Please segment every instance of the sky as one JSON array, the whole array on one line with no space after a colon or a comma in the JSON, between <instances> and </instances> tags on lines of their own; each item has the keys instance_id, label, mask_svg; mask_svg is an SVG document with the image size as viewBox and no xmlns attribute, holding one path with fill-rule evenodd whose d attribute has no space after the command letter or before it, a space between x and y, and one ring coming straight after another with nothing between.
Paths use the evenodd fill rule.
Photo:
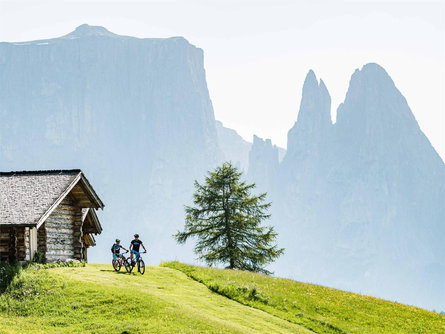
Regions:
<instances>
[{"instance_id":1,"label":"sky","mask_svg":"<svg viewBox=\"0 0 445 334\"><path fill-rule=\"evenodd\" d=\"M206 75L216 118L251 142L253 133L285 148L288 131L296 121L304 78L311 68L325 83L332 97L332 118L335 123L336 109L345 97L350 77L355 70L372 61L384 67L408 102L421 128L441 156L445 161L445 1L308 1L254 0L195 1L181 0L143 1L64 1L44 1L0 0L0 41L16 42L56 37L67 34L83 23L103 26L114 33L139 37L160 37L183 36L191 43L204 50Z\"/></svg>"}]
</instances>

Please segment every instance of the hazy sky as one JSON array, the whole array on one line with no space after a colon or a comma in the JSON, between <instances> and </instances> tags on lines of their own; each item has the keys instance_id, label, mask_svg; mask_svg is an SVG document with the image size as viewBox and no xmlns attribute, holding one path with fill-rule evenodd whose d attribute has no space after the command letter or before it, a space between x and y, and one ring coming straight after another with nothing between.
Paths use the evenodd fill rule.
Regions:
<instances>
[{"instance_id":1,"label":"hazy sky","mask_svg":"<svg viewBox=\"0 0 445 334\"><path fill-rule=\"evenodd\" d=\"M331 95L333 119L338 106L344 99L351 74L366 63L375 62L384 67L407 100L421 127L441 156L445 156L445 1L407 1L244 1L240 0L206 1L78 1L8 1L0 0L0 41L23 41L60 36L70 32L80 24L101 25L115 33L140 37L159 37L184 36L193 44L204 49L208 85L217 118L250 141L253 134L268 138L282 147L286 147L287 133L297 118L303 80L309 69L313 69L318 77L324 80Z\"/></svg>"}]
</instances>

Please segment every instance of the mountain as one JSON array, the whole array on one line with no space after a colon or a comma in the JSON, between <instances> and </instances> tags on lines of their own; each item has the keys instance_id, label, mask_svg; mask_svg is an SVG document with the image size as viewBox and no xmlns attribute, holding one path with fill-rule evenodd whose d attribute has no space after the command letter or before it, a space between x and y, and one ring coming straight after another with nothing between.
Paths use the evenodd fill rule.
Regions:
<instances>
[{"instance_id":1,"label":"mountain","mask_svg":"<svg viewBox=\"0 0 445 334\"><path fill-rule=\"evenodd\" d=\"M222 150L223 158L224 161L231 161L234 166L238 168L242 171L247 172L249 163L249 153L252 147L252 143L246 141L234 130L223 126L223 123L219 121L216 121L216 127L220 149Z\"/></svg>"},{"instance_id":2,"label":"mountain","mask_svg":"<svg viewBox=\"0 0 445 334\"><path fill-rule=\"evenodd\" d=\"M383 290L387 296L419 305L438 305L442 310L445 305L445 269L445 261L442 255L445 249L441 236L445 234L445 165L419 127L406 101L384 69L376 64L368 64L352 75L345 101L339 108L336 126L336 154L340 161L336 170L335 180L342 180L342 186L337 204L340 211L338 216L339 230L338 246L348 244L347 256L361 252L369 262L368 268L356 268L360 274L366 277L367 289L373 293Z\"/></svg>"},{"instance_id":3,"label":"mountain","mask_svg":"<svg viewBox=\"0 0 445 334\"><path fill-rule=\"evenodd\" d=\"M256 183L256 192L265 192L272 188L276 180L280 160L279 159L279 154L278 147L272 144L271 140L269 139L264 140L254 135L253 145L249 154L249 167L247 175L247 180L251 183Z\"/></svg>"},{"instance_id":4,"label":"mountain","mask_svg":"<svg viewBox=\"0 0 445 334\"><path fill-rule=\"evenodd\" d=\"M405 99L384 69L376 64L367 64L352 75L345 101L338 107L336 124L331 124L329 92L321 79L319 83L313 72L309 72L304 83L301 103L297 121L288 134L288 145L286 155L277 170L274 183L268 189L274 204L272 223L277 226L281 246L286 248L286 254L274 266L275 271L290 277L431 308L445 309L445 261L442 255L445 247L441 239L445 231L445 165L419 127ZM270 158L265 153L262 162Z\"/></svg>"},{"instance_id":5,"label":"mountain","mask_svg":"<svg viewBox=\"0 0 445 334\"><path fill-rule=\"evenodd\" d=\"M192 245L177 246L171 235L184 226L184 204L192 204L193 181L202 179L210 169L225 160L230 160L246 172L248 181L257 183L259 191L266 191L272 204L272 222L280 235L279 246L286 248L286 254L270 268L279 275L369 294L429 308L445 310L445 265L443 236L445 231L445 168L443 162L419 127L406 101L384 69L376 64L368 64L353 73L345 100L338 109L336 123L331 122L329 92L322 80L318 81L313 71L309 72L304 83L301 105L296 123L289 132L286 153L271 142L255 136L251 145L235 132L216 122L206 82L202 51L181 37L161 39L119 36L101 27L82 25L68 35L53 39L15 43L0 43L0 171L82 168L105 203L105 210L99 215L105 231L89 254L90 262L109 262L108 248L117 237L126 245L137 232L149 247L149 262L154 263L169 259L193 261Z\"/></svg>"},{"instance_id":6,"label":"mountain","mask_svg":"<svg viewBox=\"0 0 445 334\"><path fill-rule=\"evenodd\" d=\"M108 244L118 237L126 243L136 231L149 245L154 260L185 256L188 260L192 257L190 250L178 249L170 236L183 225L183 205L191 200L193 180L202 178L206 171L222 160L222 153L219 147L213 109L206 83L202 50L190 44L182 37L162 39L142 39L114 34L102 27L82 25L73 32L60 38L22 43L0 43L0 170L82 168L94 184L106 207L101 216L105 234L98 239L98 246L91 253L90 260L103 262L108 260Z\"/></svg>"},{"instance_id":7,"label":"mountain","mask_svg":"<svg viewBox=\"0 0 445 334\"><path fill-rule=\"evenodd\" d=\"M219 145L223 155L223 161L231 161L235 167L236 167L246 174L249 170L249 162L252 155L256 155L255 150L261 150L262 145L261 144L264 140L254 135L253 138L253 143L244 140L235 130L225 127L221 121L216 121L216 127ZM281 162L285 156L286 150L275 145L274 146L278 153L278 161ZM270 139L266 139L266 142L270 143L270 147L272 144ZM254 162L254 169L258 165ZM259 158L263 154L259 152Z\"/></svg>"}]
</instances>

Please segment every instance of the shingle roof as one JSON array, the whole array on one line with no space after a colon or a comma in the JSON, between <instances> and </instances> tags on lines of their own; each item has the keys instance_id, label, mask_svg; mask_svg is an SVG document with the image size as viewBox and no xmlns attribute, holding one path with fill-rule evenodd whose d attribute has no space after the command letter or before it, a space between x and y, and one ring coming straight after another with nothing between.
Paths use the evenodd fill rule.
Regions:
<instances>
[{"instance_id":1,"label":"shingle roof","mask_svg":"<svg viewBox=\"0 0 445 334\"><path fill-rule=\"evenodd\" d=\"M73 182L81 174L81 170L54 170L50 171L28 171L0 173L0 225L23 225L32 226L37 224L42 216L47 212Z\"/></svg>"}]
</instances>

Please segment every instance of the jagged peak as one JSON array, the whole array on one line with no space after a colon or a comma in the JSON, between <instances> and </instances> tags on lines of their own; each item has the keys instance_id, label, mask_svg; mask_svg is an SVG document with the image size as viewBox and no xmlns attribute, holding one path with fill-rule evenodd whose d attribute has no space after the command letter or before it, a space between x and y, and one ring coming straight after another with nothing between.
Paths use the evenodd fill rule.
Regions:
<instances>
[{"instance_id":1,"label":"jagged peak","mask_svg":"<svg viewBox=\"0 0 445 334\"><path fill-rule=\"evenodd\" d=\"M311 68L306 76L303 86L301 103L300 104L300 109L298 114L297 123L305 123L311 120L316 120L325 123L329 120L330 124L330 110L331 98L327 88L323 80L318 81L314 72Z\"/></svg>"},{"instance_id":2,"label":"jagged peak","mask_svg":"<svg viewBox=\"0 0 445 334\"><path fill-rule=\"evenodd\" d=\"M358 125L369 126L376 126L380 129L389 124L402 124L418 127L417 122L403 95L397 88L393 80L383 67L375 63L368 63L360 69L356 69L351 77L346 95L345 100L337 109L337 122L340 126L344 124L353 124L356 128ZM360 101L367 101L366 105Z\"/></svg>"},{"instance_id":3,"label":"jagged peak","mask_svg":"<svg viewBox=\"0 0 445 334\"><path fill-rule=\"evenodd\" d=\"M305 78L303 86L303 92L316 89L319 87L319 83L315 73L312 69L310 69Z\"/></svg>"},{"instance_id":4,"label":"jagged peak","mask_svg":"<svg viewBox=\"0 0 445 334\"><path fill-rule=\"evenodd\" d=\"M279 160L279 151L277 146L272 144L271 139L263 139L253 134L253 144L249 153L249 162L256 158L260 157L268 159L274 164L278 164Z\"/></svg>"},{"instance_id":5,"label":"jagged peak","mask_svg":"<svg viewBox=\"0 0 445 334\"><path fill-rule=\"evenodd\" d=\"M325 97L329 97L330 100L330 95L324 81L320 78L319 82L318 80L315 73L312 69L310 69L306 76L303 86L303 96L302 96L304 99L305 94L312 94L316 91L320 94L321 94Z\"/></svg>"},{"instance_id":6,"label":"jagged peak","mask_svg":"<svg viewBox=\"0 0 445 334\"><path fill-rule=\"evenodd\" d=\"M269 149L269 148L273 149L277 149L276 145L273 145L271 139L264 139L255 135L253 135L253 146L259 147L258 146Z\"/></svg>"},{"instance_id":7,"label":"jagged peak","mask_svg":"<svg viewBox=\"0 0 445 334\"><path fill-rule=\"evenodd\" d=\"M394 82L390 76L385 69L381 66L375 63L367 63L360 69L356 69L352 75L350 80L349 87L347 93L346 98L352 93L359 89L364 85L369 86L376 86L375 94L378 90L379 91L387 93L394 89L401 95L396 87Z\"/></svg>"},{"instance_id":8,"label":"jagged peak","mask_svg":"<svg viewBox=\"0 0 445 334\"><path fill-rule=\"evenodd\" d=\"M380 86L383 82L390 85L395 86L395 85L391 77L383 67L376 63L366 63L360 70L356 69L351 77L351 84L356 80L371 80L375 82L378 80Z\"/></svg>"},{"instance_id":9,"label":"jagged peak","mask_svg":"<svg viewBox=\"0 0 445 334\"><path fill-rule=\"evenodd\" d=\"M315 72L311 69L310 69L306 76L304 83L304 85L309 84L316 84L318 87L318 81Z\"/></svg>"},{"instance_id":10,"label":"jagged peak","mask_svg":"<svg viewBox=\"0 0 445 334\"><path fill-rule=\"evenodd\" d=\"M379 71L384 73L387 74L386 70L383 67L376 63L367 63L362 67L362 71Z\"/></svg>"}]
</instances>

